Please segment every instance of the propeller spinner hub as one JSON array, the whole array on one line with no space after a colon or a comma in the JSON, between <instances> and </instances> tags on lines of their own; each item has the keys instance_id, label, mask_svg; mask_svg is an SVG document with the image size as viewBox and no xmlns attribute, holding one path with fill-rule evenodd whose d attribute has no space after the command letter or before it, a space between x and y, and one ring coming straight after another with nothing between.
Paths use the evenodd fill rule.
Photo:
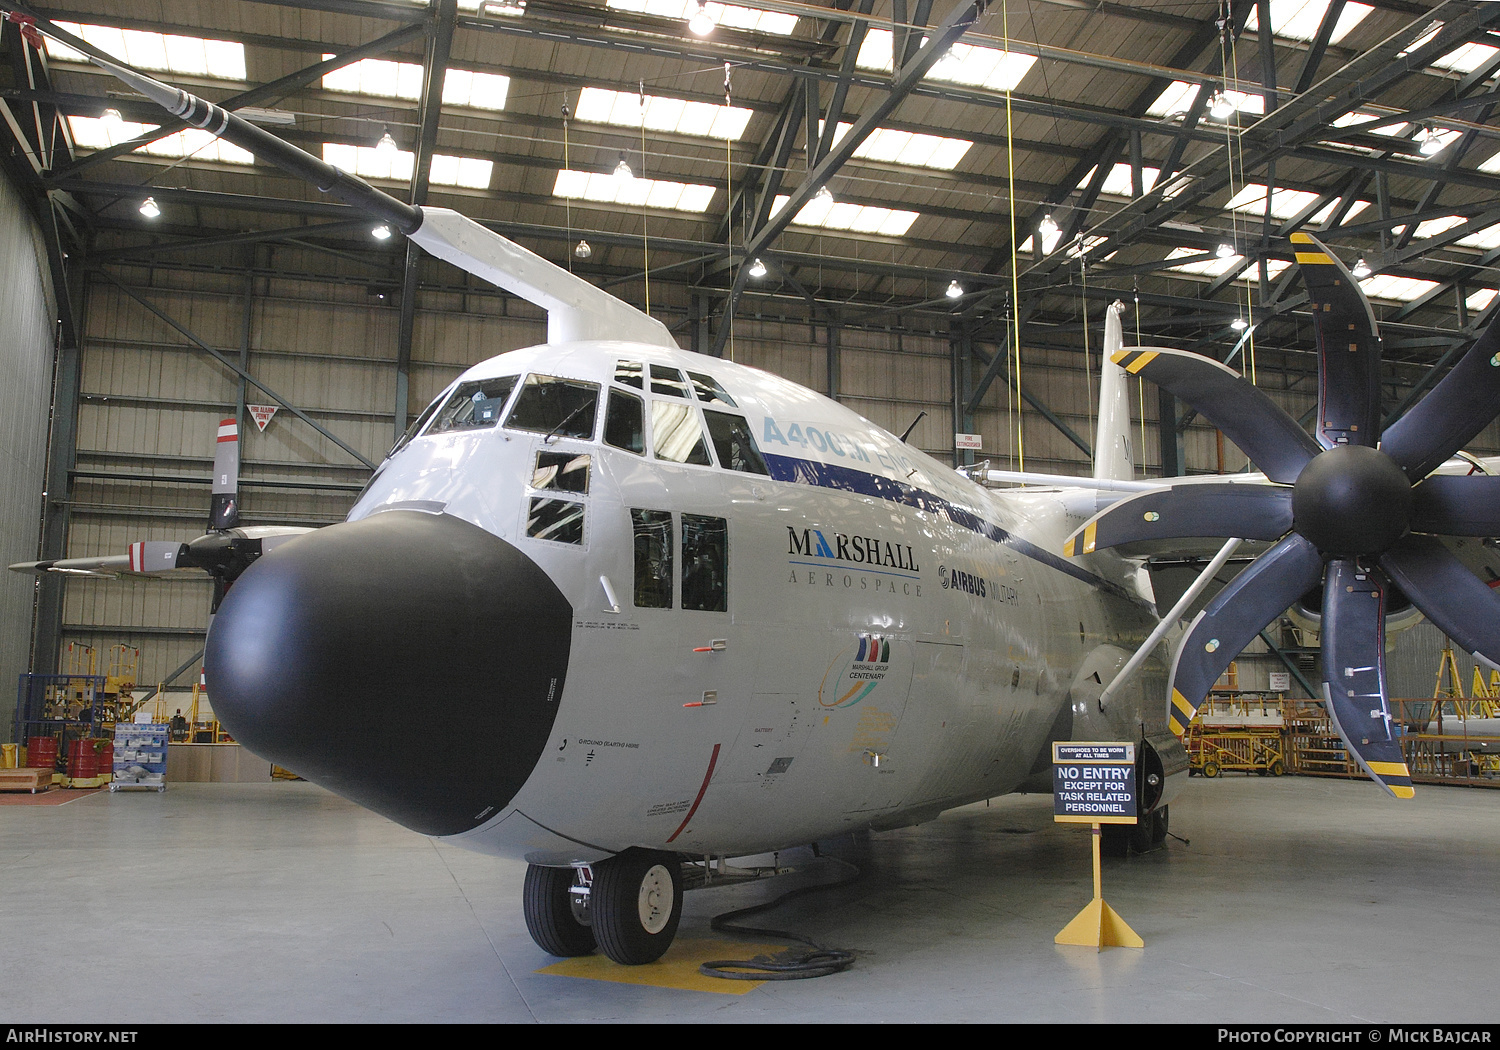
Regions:
<instances>
[{"instance_id":1,"label":"propeller spinner hub","mask_svg":"<svg viewBox=\"0 0 1500 1050\"><path fill-rule=\"evenodd\" d=\"M1345 556L1374 555L1386 551L1407 532L1413 499L1411 487L1403 471L1391 458L1376 449L1355 445L1341 445L1315 456L1301 472L1293 492L1294 529L1324 553Z\"/></svg>"}]
</instances>

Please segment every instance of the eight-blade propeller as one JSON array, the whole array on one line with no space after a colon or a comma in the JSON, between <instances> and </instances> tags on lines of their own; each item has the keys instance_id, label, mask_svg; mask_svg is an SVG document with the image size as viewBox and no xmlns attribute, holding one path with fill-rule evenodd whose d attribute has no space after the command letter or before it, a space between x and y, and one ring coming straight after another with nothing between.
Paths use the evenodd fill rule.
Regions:
<instances>
[{"instance_id":1,"label":"eight-blade propeller","mask_svg":"<svg viewBox=\"0 0 1500 1050\"><path fill-rule=\"evenodd\" d=\"M1070 556L1134 541L1216 537L1276 540L1193 620L1178 649L1171 672L1169 720L1180 736L1217 679L1251 639L1302 596L1322 586L1323 694L1334 723L1361 768L1398 798L1412 797L1411 777L1392 726L1384 674L1385 616L1397 589L1443 632L1484 662L1500 667L1500 599L1434 536L1500 536L1500 477L1430 475L1500 413L1500 325L1492 324L1428 395L1382 434L1379 393L1380 345L1372 313L1353 276L1312 237L1297 232L1291 239L1313 308L1319 357L1319 396L1315 435L1309 435L1265 394L1223 365L1191 352L1144 348L1120 352L1113 358L1130 372L1149 378L1216 424L1267 477L1264 483L1208 483L1149 492L1114 504L1076 531L1063 550Z\"/></svg>"}]
</instances>

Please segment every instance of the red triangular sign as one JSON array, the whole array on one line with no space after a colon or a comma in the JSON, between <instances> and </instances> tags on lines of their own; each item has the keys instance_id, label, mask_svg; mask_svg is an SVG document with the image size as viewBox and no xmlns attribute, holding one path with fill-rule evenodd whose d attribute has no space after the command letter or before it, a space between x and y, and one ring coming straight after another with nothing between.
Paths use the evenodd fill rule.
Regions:
<instances>
[{"instance_id":1,"label":"red triangular sign","mask_svg":"<svg viewBox=\"0 0 1500 1050\"><path fill-rule=\"evenodd\" d=\"M255 405L251 404L246 406L255 422L258 428L259 432L263 432L271 419L278 411L279 406Z\"/></svg>"}]
</instances>

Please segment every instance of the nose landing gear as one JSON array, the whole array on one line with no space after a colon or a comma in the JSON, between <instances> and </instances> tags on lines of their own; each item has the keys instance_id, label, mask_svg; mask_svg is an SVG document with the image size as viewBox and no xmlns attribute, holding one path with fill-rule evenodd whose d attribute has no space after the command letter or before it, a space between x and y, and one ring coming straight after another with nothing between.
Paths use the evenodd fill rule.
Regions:
<instances>
[{"instance_id":1,"label":"nose landing gear","mask_svg":"<svg viewBox=\"0 0 1500 1050\"><path fill-rule=\"evenodd\" d=\"M598 946L614 963L638 965L658 960L672 944L681 918L683 887L680 859L671 853L633 848L587 869L528 866L523 893L523 906L528 930L536 944L551 954L565 957L590 954Z\"/></svg>"}]
</instances>

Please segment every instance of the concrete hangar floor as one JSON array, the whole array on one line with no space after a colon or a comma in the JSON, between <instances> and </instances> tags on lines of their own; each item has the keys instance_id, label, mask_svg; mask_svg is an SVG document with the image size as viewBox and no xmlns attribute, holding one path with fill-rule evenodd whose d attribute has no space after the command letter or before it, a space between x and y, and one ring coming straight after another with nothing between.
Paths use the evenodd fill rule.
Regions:
<instances>
[{"instance_id":1,"label":"concrete hangar floor","mask_svg":"<svg viewBox=\"0 0 1500 1050\"><path fill-rule=\"evenodd\" d=\"M307 783L173 785L165 794L94 793L60 806L8 806L0 823L0 873L8 950L0 963L0 1014L12 1023L769 1021L878 1023L923 1021L1494 1022L1494 952L1500 925L1495 876L1500 855L1500 792L1427 786L1401 804L1364 782L1227 777L1191 781L1172 808L1172 831L1189 839L1154 854L1104 863L1104 896L1146 941L1144 950L1058 947L1052 937L1092 896L1087 827L1053 824L1048 796L1011 797L956 810L924 826L831 844L824 850L860 865L864 878L745 921L795 931L859 955L848 972L812 980L691 990L660 974L653 985L597 979L615 967L598 957L593 977L561 976L527 935L519 906L524 865L475 855L416 835ZM781 857L806 872L765 882L689 893L674 956L681 974L725 949L709 918L805 882L836 877L835 866L799 849Z\"/></svg>"}]
</instances>

